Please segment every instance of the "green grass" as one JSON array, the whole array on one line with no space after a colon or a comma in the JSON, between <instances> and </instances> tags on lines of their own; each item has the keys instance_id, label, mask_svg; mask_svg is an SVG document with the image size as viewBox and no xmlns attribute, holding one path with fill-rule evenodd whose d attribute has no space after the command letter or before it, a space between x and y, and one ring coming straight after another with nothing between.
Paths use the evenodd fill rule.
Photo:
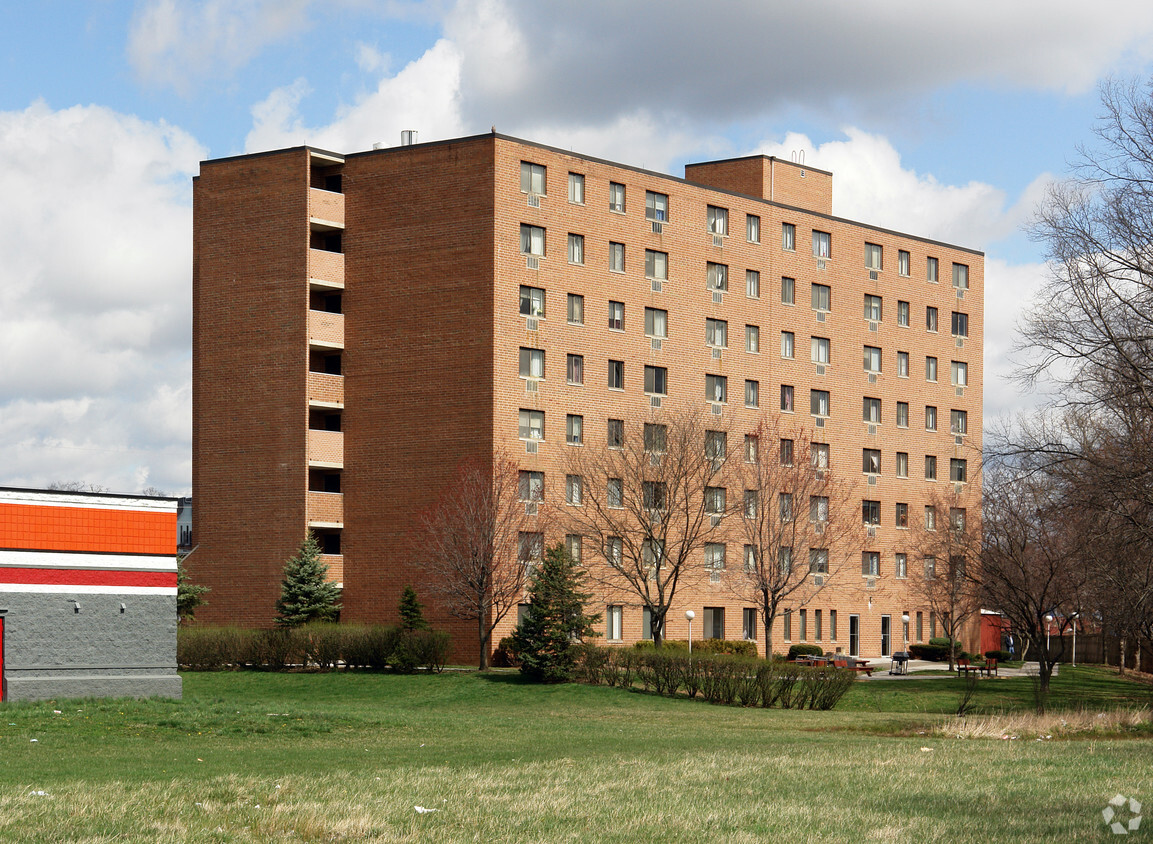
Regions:
<instances>
[{"instance_id":1,"label":"green grass","mask_svg":"<svg viewBox=\"0 0 1153 844\"><path fill-rule=\"evenodd\" d=\"M917 734L948 719L960 692L960 680L908 678L859 682L832 713L727 708L605 688L525 685L514 675L437 675L186 673L184 701L77 701L0 705L0 841L629 841L642 840L810 841L1112 840L1099 812L1116 792L1147 801L1153 784L1153 749L1148 732L1070 741L957 740ZM1151 689L1089 667L1062 670L1054 685L1051 707L1102 708L1148 706ZM1032 709L1029 679L981 680L977 708L989 713ZM418 815L415 805L439 810Z\"/></svg>"}]
</instances>

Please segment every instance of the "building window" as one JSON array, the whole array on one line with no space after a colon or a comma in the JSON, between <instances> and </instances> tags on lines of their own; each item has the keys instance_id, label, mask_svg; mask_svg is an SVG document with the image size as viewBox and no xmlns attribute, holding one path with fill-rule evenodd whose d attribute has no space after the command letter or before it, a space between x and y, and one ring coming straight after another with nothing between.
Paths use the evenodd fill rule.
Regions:
<instances>
[{"instance_id":1,"label":"building window","mask_svg":"<svg viewBox=\"0 0 1153 844\"><path fill-rule=\"evenodd\" d=\"M722 543L706 543L705 548L705 566L707 570L714 571L721 571L725 569L725 545Z\"/></svg>"},{"instance_id":2,"label":"building window","mask_svg":"<svg viewBox=\"0 0 1153 844\"><path fill-rule=\"evenodd\" d=\"M757 464L759 460L758 448L759 438L755 435L745 435L744 440L744 459L746 463L753 464Z\"/></svg>"},{"instance_id":3,"label":"building window","mask_svg":"<svg viewBox=\"0 0 1153 844\"><path fill-rule=\"evenodd\" d=\"M808 640L807 621L807 610L803 608L799 610L799 628L800 638L803 642Z\"/></svg>"},{"instance_id":4,"label":"building window","mask_svg":"<svg viewBox=\"0 0 1153 844\"><path fill-rule=\"evenodd\" d=\"M936 509L931 505L926 505L924 509L924 521L926 530L935 531L936 529Z\"/></svg>"},{"instance_id":5,"label":"building window","mask_svg":"<svg viewBox=\"0 0 1153 844\"><path fill-rule=\"evenodd\" d=\"M711 375L706 375L706 401L722 403L727 402L727 376Z\"/></svg>"},{"instance_id":6,"label":"building window","mask_svg":"<svg viewBox=\"0 0 1153 844\"><path fill-rule=\"evenodd\" d=\"M836 641L837 637L837 610L833 609L829 609L829 635L831 640Z\"/></svg>"},{"instance_id":7,"label":"building window","mask_svg":"<svg viewBox=\"0 0 1153 844\"><path fill-rule=\"evenodd\" d=\"M666 449L667 439L667 430L665 425L653 423L645 423L643 431L643 441L644 451L648 453L664 453Z\"/></svg>"},{"instance_id":8,"label":"building window","mask_svg":"<svg viewBox=\"0 0 1153 844\"><path fill-rule=\"evenodd\" d=\"M724 639L724 607L704 607L704 638L711 639Z\"/></svg>"},{"instance_id":9,"label":"building window","mask_svg":"<svg viewBox=\"0 0 1153 844\"><path fill-rule=\"evenodd\" d=\"M570 264L584 265L584 239L583 235L569 233L568 238L568 260Z\"/></svg>"},{"instance_id":10,"label":"building window","mask_svg":"<svg viewBox=\"0 0 1153 844\"><path fill-rule=\"evenodd\" d=\"M545 354L544 350L521 347L519 351L519 377L537 379L544 378L545 371L544 367L545 361Z\"/></svg>"},{"instance_id":11,"label":"building window","mask_svg":"<svg viewBox=\"0 0 1153 844\"><path fill-rule=\"evenodd\" d=\"M938 265L938 259L934 257L927 257L927 280L931 283L937 283L939 279Z\"/></svg>"},{"instance_id":12,"label":"building window","mask_svg":"<svg viewBox=\"0 0 1153 844\"><path fill-rule=\"evenodd\" d=\"M583 364L583 356L579 355L569 354L567 356L566 379L569 384L576 385L584 385Z\"/></svg>"},{"instance_id":13,"label":"building window","mask_svg":"<svg viewBox=\"0 0 1153 844\"><path fill-rule=\"evenodd\" d=\"M787 608L784 612L782 624L783 628L783 636L784 640L789 641L792 639L792 610Z\"/></svg>"},{"instance_id":14,"label":"building window","mask_svg":"<svg viewBox=\"0 0 1153 844\"><path fill-rule=\"evenodd\" d=\"M645 249L645 272L646 278L654 280L668 280L668 253Z\"/></svg>"},{"instance_id":15,"label":"building window","mask_svg":"<svg viewBox=\"0 0 1153 844\"><path fill-rule=\"evenodd\" d=\"M519 474L518 491L519 499L524 502L538 502L543 499L544 477L542 472L521 470Z\"/></svg>"},{"instance_id":16,"label":"building window","mask_svg":"<svg viewBox=\"0 0 1153 844\"><path fill-rule=\"evenodd\" d=\"M816 469L825 469L829 468L829 461L830 453L828 443L812 443L810 450L810 462L812 467Z\"/></svg>"},{"instance_id":17,"label":"building window","mask_svg":"<svg viewBox=\"0 0 1153 844\"><path fill-rule=\"evenodd\" d=\"M951 381L954 386L967 386L967 362L951 361Z\"/></svg>"},{"instance_id":18,"label":"building window","mask_svg":"<svg viewBox=\"0 0 1153 844\"><path fill-rule=\"evenodd\" d=\"M863 359L864 371L877 373L881 372L881 349L878 347L864 346Z\"/></svg>"},{"instance_id":19,"label":"building window","mask_svg":"<svg viewBox=\"0 0 1153 844\"><path fill-rule=\"evenodd\" d=\"M525 254L541 257L545 255L545 228L524 224L520 225L520 251Z\"/></svg>"},{"instance_id":20,"label":"building window","mask_svg":"<svg viewBox=\"0 0 1153 844\"><path fill-rule=\"evenodd\" d=\"M623 638L622 629L623 606L609 605L606 611L606 639L610 641L618 641Z\"/></svg>"},{"instance_id":21,"label":"building window","mask_svg":"<svg viewBox=\"0 0 1153 844\"><path fill-rule=\"evenodd\" d=\"M968 337L968 314L960 312L952 312L951 319L951 332L953 336L960 337Z\"/></svg>"},{"instance_id":22,"label":"building window","mask_svg":"<svg viewBox=\"0 0 1153 844\"><path fill-rule=\"evenodd\" d=\"M746 216L746 233L748 242L753 243L760 243L760 217L751 214Z\"/></svg>"},{"instance_id":23,"label":"building window","mask_svg":"<svg viewBox=\"0 0 1153 844\"><path fill-rule=\"evenodd\" d=\"M831 289L828 285L815 284L811 284L811 301L813 310L820 311L829 311L831 300Z\"/></svg>"},{"instance_id":24,"label":"building window","mask_svg":"<svg viewBox=\"0 0 1153 844\"><path fill-rule=\"evenodd\" d=\"M781 466L792 466L793 454L793 446L794 444L792 439L781 439Z\"/></svg>"},{"instance_id":25,"label":"building window","mask_svg":"<svg viewBox=\"0 0 1153 844\"><path fill-rule=\"evenodd\" d=\"M585 178L582 174L568 173L568 198L570 202L583 205L585 201Z\"/></svg>"},{"instance_id":26,"label":"building window","mask_svg":"<svg viewBox=\"0 0 1153 844\"><path fill-rule=\"evenodd\" d=\"M755 408L759 407L759 382L754 380L745 380L745 405L751 408Z\"/></svg>"},{"instance_id":27,"label":"building window","mask_svg":"<svg viewBox=\"0 0 1153 844\"><path fill-rule=\"evenodd\" d=\"M648 510L653 511L663 511L666 507L667 499L666 486L663 482L655 481L644 481L642 484L642 498L644 507Z\"/></svg>"},{"instance_id":28,"label":"building window","mask_svg":"<svg viewBox=\"0 0 1153 844\"><path fill-rule=\"evenodd\" d=\"M864 294L864 300L863 315L866 320L877 322L882 321L882 312L883 300L881 296L869 294Z\"/></svg>"},{"instance_id":29,"label":"building window","mask_svg":"<svg viewBox=\"0 0 1153 844\"><path fill-rule=\"evenodd\" d=\"M653 221L662 222L668 220L668 196L666 195L650 191L646 191L646 219Z\"/></svg>"},{"instance_id":30,"label":"building window","mask_svg":"<svg viewBox=\"0 0 1153 844\"><path fill-rule=\"evenodd\" d=\"M610 330L614 330L623 331L624 311L624 303L614 301L610 301L608 307L608 326Z\"/></svg>"},{"instance_id":31,"label":"building window","mask_svg":"<svg viewBox=\"0 0 1153 844\"><path fill-rule=\"evenodd\" d=\"M788 546L780 546L778 549L778 570L782 576L786 577L792 572L793 548ZM754 553L752 562L755 568L756 558Z\"/></svg>"},{"instance_id":32,"label":"building window","mask_svg":"<svg viewBox=\"0 0 1153 844\"><path fill-rule=\"evenodd\" d=\"M746 325L745 335L746 339L746 351L754 354L759 353L759 327L754 325Z\"/></svg>"},{"instance_id":33,"label":"building window","mask_svg":"<svg viewBox=\"0 0 1153 844\"><path fill-rule=\"evenodd\" d=\"M781 298L782 304L789 305L795 305L795 279L782 276L781 283Z\"/></svg>"},{"instance_id":34,"label":"building window","mask_svg":"<svg viewBox=\"0 0 1153 844\"><path fill-rule=\"evenodd\" d=\"M811 415L821 417L826 417L830 415L830 394L828 391L816 390L810 390L810 411Z\"/></svg>"},{"instance_id":35,"label":"building window","mask_svg":"<svg viewBox=\"0 0 1153 844\"><path fill-rule=\"evenodd\" d=\"M928 431L937 431L937 408L933 406L925 406L925 429Z\"/></svg>"},{"instance_id":36,"label":"building window","mask_svg":"<svg viewBox=\"0 0 1153 844\"><path fill-rule=\"evenodd\" d=\"M782 249L786 251L795 251L796 247L796 228L794 224L790 223L782 223Z\"/></svg>"},{"instance_id":37,"label":"building window","mask_svg":"<svg viewBox=\"0 0 1153 844\"><path fill-rule=\"evenodd\" d=\"M566 442L571 445L583 445L583 416L570 414L566 416Z\"/></svg>"},{"instance_id":38,"label":"building window","mask_svg":"<svg viewBox=\"0 0 1153 844\"><path fill-rule=\"evenodd\" d=\"M867 525L880 525L880 502L876 500L864 500L862 503L862 515L863 523Z\"/></svg>"},{"instance_id":39,"label":"building window","mask_svg":"<svg viewBox=\"0 0 1153 844\"><path fill-rule=\"evenodd\" d=\"M666 310L645 307L645 335L651 338L663 339L668 337L667 328L668 313Z\"/></svg>"},{"instance_id":40,"label":"building window","mask_svg":"<svg viewBox=\"0 0 1153 844\"><path fill-rule=\"evenodd\" d=\"M609 210L623 214L625 210L625 185L620 183L610 182L609 189Z\"/></svg>"},{"instance_id":41,"label":"building window","mask_svg":"<svg viewBox=\"0 0 1153 844\"><path fill-rule=\"evenodd\" d=\"M707 208L707 231L712 234L723 235L727 236L729 232L728 225L728 211L727 209L709 205Z\"/></svg>"},{"instance_id":42,"label":"building window","mask_svg":"<svg viewBox=\"0 0 1153 844\"><path fill-rule=\"evenodd\" d=\"M727 321L714 319L710 318L706 318L706 345L710 346L723 348L727 347Z\"/></svg>"},{"instance_id":43,"label":"building window","mask_svg":"<svg viewBox=\"0 0 1153 844\"><path fill-rule=\"evenodd\" d=\"M582 504L583 500L583 477L576 475L566 475L566 503L570 505L578 506Z\"/></svg>"},{"instance_id":44,"label":"building window","mask_svg":"<svg viewBox=\"0 0 1153 844\"><path fill-rule=\"evenodd\" d=\"M897 402L896 409L896 423L897 427L904 428L908 428L909 406L908 402Z\"/></svg>"},{"instance_id":45,"label":"building window","mask_svg":"<svg viewBox=\"0 0 1153 844\"><path fill-rule=\"evenodd\" d=\"M543 533L535 532L519 532L518 537L518 559L522 566L530 569L541 562L543 557L544 539Z\"/></svg>"},{"instance_id":46,"label":"building window","mask_svg":"<svg viewBox=\"0 0 1153 844\"><path fill-rule=\"evenodd\" d=\"M653 639L652 618L651 609L648 607L642 607L642 639L651 641Z\"/></svg>"},{"instance_id":47,"label":"building window","mask_svg":"<svg viewBox=\"0 0 1153 844\"><path fill-rule=\"evenodd\" d=\"M908 478L908 454L904 452L896 452L896 476L900 478Z\"/></svg>"},{"instance_id":48,"label":"building window","mask_svg":"<svg viewBox=\"0 0 1153 844\"><path fill-rule=\"evenodd\" d=\"M580 535L568 534L565 540L565 548L571 560L575 563L579 565L582 558L582 538Z\"/></svg>"},{"instance_id":49,"label":"building window","mask_svg":"<svg viewBox=\"0 0 1153 844\"><path fill-rule=\"evenodd\" d=\"M531 317L545 317L545 292L543 289L521 285L519 289L520 291L520 314Z\"/></svg>"},{"instance_id":50,"label":"building window","mask_svg":"<svg viewBox=\"0 0 1153 844\"><path fill-rule=\"evenodd\" d=\"M644 368L644 393L651 395L667 395L667 368L647 365Z\"/></svg>"},{"instance_id":51,"label":"building window","mask_svg":"<svg viewBox=\"0 0 1153 844\"><path fill-rule=\"evenodd\" d=\"M908 504L898 502L895 506L895 525L897 528L908 529Z\"/></svg>"},{"instance_id":52,"label":"building window","mask_svg":"<svg viewBox=\"0 0 1153 844\"><path fill-rule=\"evenodd\" d=\"M969 266L957 263L952 263L952 281L953 287L960 289L968 289L969 285Z\"/></svg>"},{"instance_id":53,"label":"building window","mask_svg":"<svg viewBox=\"0 0 1153 844\"><path fill-rule=\"evenodd\" d=\"M950 458L950 480L955 483L967 483L967 459Z\"/></svg>"},{"instance_id":54,"label":"building window","mask_svg":"<svg viewBox=\"0 0 1153 844\"><path fill-rule=\"evenodd\" d=\"M821 523L828 520L828 504L829 500L827 496L810 496L809 501L809 518L811 523Z\"/></svg>"},{"instance_id":55,"label":"building window","mask_svg":"<svg viewBox=\"0 0 1153 844\"><path fill-rule=\"evenodd\" d=\"M793 359L795 356L795 337L793 332L783 331L781 334L781 357L787 359Z\"/></svg>"},{"instance_id":56,"label":"building window","mask_svg":"<svg viewBox=\"0 0 1153 844\"><path fill-rule=\"evenodd\" d=\"M960 532L964 531L966 522L966 508L950 508L949 515L950 523L950 527L953 531ZM964 557L953 557L950 561L954 573L960 576L964 575Z\"/></svg>"},{"instance_id":57,"label":"building window","mask_svg":"<svg viewBox=\"0 0 1153 844\"><path fill-rule=\"evenodd\" d=\"M722 291L728 291L727 275L728 267L725 265L711 262L707 262L707 288L711 290Z\"/></svg>"},{"instance_id":58,"label":"building window","mask_svg":"<svg viewBox=\"0 0 1153 844\"><path fill-rule=\"evenodd\" d=\"M828 574L828 548L810 548L810 574Z\"/></svg>"},{"instance_id":59,"label":"building window","mask_svg":"<svg viewBox=\"0 0 1153 844\"><path fill-rule=\"evenodd\" d=\"M625 272L625 245L622 243L610 242L609 247L609 265L610 271L621 273Z\"/></svg>"},{"instance_id":60,"label":"building window","mask_svg":"<svg viewBox=\"0 0 1153 844\"><path fill-rule=\"evenodd\" d=\"M816 641L821 641L823 637L822 622L822 610L818 609L814 609L814 637Z\"/></svg>"},{"instance_id":61,"label":"building window","mask_svg":"<svg viewBox=\"0 0 1153 844\"><path fill-rule=\"evenodd\" d=\"M903 579L907 577L907 553L895 553L895 567L894 574L896 578Z\"/></svg>"},{"instance_id":62,"label":"building window","mask_svg":"<svg viewBox=\"0 0 1153 844\"><path fill-rule=\"evenodd\" d=\"M522 193L546 195L546 166L522 161L520 165L520 189Z\"/></svg>"},{"instance_id":63,"label":"building window","mask_svg":"<svg viewBox=\"0 0 1153 844\"><path fill-rule=\"evenodd\" d=\"M748 298L758 299L760 295L760 275L758 271L752 270L746 270L746 294Z\"/></svg>"},{"instance_id":64,"label":"building window","mask_svg":"<svg viewBox=\"0 0 1153 844\"><path fill-rule=\"evenodd\" d=\"M782 385L780 391L780 410L786 412L794 412L794 389L792 385Z\"/></svg>"},{"instance_id":65,"label":"building window","mask_svg":"<svg viewBox=\"0 0 1153 844\"><path fill-rule=\"evenodd\" d=\"M705 453L707 458L713 461L724 460L727 456L727 433L723 431L707 430L705 438Z\"/></svg>"},{"instance_id":66,"label":"building window","mask_svg":"<svg viewBox=\"0 0 1153 844\"><path fill-rule=\"evenodd\" d=\"M909 353L907 352L897 351L897 373L898 377L906 378L909 377Z\"/></svg>"},{"instance_id":67,"label":"building window","mask_svg":"<svg viewBox=\"0 0 1153 844\"><path fill-rule=\"evenodd\" d=\"M880 474L881 470L881 452L877 449L863 449L862 454L862 471L867 474Z\"/></svg>"},{"instance_id":68,"label":"building window","mask_svg":"<svg viewBox=\"0 0 1153 844\"><path fill-rule=\"evenodd\" d=\"M831 258L831 234L813 229L812 236L812 253L815 257L825 259Z\"/></svg>"},{"instance_id":69,"label":"building window","mask_svg":"<svg viewBox=\"0 0 1153 844\"><path fill-rule=\"evenodd\" d=\"M624 365L623 361L608 360L608 389L624 390L623 369Z\"/></svg>"},{"instance_id":70,"label":"building window","mask_svg":"<svg viewBox=\"0 0 1153 844\"><path fill-rule=\"evenodd\" d=\"M871 551L862 552L862 575L865 576L875 577L879 575L880 561L880 556L879 552Z\"/></svg>"},{"instance_id":71,"label":"building window","mask_svg":"<svg viewBox=\"0 0 1153 844\"><path fill-rule=\"evenodd\" d=\"M881 246L876 244L865 243L865 267L871 270L878 271L882 270L882 257L883 251Z\"/></svg>"},{"instance_id":72,"label":"building window","mask_svg":"<svg viewBox=\"0 0 1153 844\"><path fill-rule=\"evenodd\" d=\"M910 306L908 302L899 300L898 303L897 320L898 326L907 327L910 325Z\"/></svg>"},{"instance_id":73,"label":"building window","mask_svg":"<svg viewBox=\"0 0 1153 844\"><path fill-rule=\"evenodd\" d=\"M742 611L742 638L748 641L755 641L757 638L757 622L756 624L757 610L754 608L744 608Z\"/></svg>"},{"instance_id":74,"label":"building window","mask_svg":"<svg viewBox=\"0 0 1153 844\"><path fill-rule=\"evenodd\" d=\"M958 435L963 435L967 433L967 411L953 409L950 413L950 433Z\"/></svg>"},{"instance_id":75,"label":"building window","mask_svg":"<svg viewBox=\"0 0 1153 844\"><path fill-rule=\"evenodd\" d=\"M607 424L606 443L608 448L618 449L623 448L624 432L624 425L623 420L617 419L608 419Z\"/></svg>"},{"instance_id":76,"label":"building window","mask_svg":"<svg viewBox=\"0 0 1153 844\"><path fill-rule=\"evenodd\" d=\"M606 485L606 503L609 508L618 509L623 508L623 480L619 478L608 478Z\"/></svg>"},{"instance_id":77,"label":"building window","mask_svg":"<svg viewBox=\"0 0 1153 844\"><path fill-rule=\"evenodd\" d=\"M926 327L927 331L935 333L938 329L938 312L937 308L931 306L926 308Z\"/></svg>"},{"instance_id":78,"label":"building window","mask_svg":"<svg viewBox=\"0 0 1153 844\"><path fill-rule=\"evenodd\" d=\"M935 481L937 478L937 458L932 455L927 455L925 458L925 479Z\"/></svg>"},{"instance_id":79,"label":"building window","mask_svg":"<svg viewBox=\"0 0 1153 844\"><path fill-rule=\"evenodd\" d=\"M567 321L572 324L584 325L584 297L579 294L568 293L567 298Z\"/></svg>"},{"instance_id":80,"label":"building window","mask_svg":"<svg viewBox=\"0 0 1153 844\"><path fill-rule=\"evenodd\" d=\"M881 399L872 397L863 397L863 421L872 424L879 424L881 421Z\"/></svg>"},{"instance_id":81,"label":"building window","mask_svg":"<svg viewBox=\"0 0 1153 844\"><path fill-rule=\"evenodd\" d=\"M934 382L938 381L938 361L936 357L928 356L930 357L926 357L925 370L925 376L927 381Z\"/></svg>"},{"instance_id":82,"label":"building window","mask_svg":"<svg viewBox=\"0 0 1153 844\"><path fill-rule=\"evenodd\" d=\"M519 414L519 436L521 439L540 440L544 438L544 411L520 409Z\"/></svg>"},{"instance_id":83,"label":"building window","mask_svg":"<svg viewBox=\"0 0 1153 844\"><path fill-rule=\"evenodd\" d=\"M811 337L811 359L813 363L828 365L831 361L831 342L829 338L815 337Z\"/></svg>"},{"instance_id":84,"label":"building window","mask_svg":"<svg viewBox=\"0 0 1153 844\"><path fill-rule=\"evenodd\" d=\"M898 255L898 272L900 276L907 277L910 275L910 252L903 250L899 250Z\"/></svg>"}]
</instances>

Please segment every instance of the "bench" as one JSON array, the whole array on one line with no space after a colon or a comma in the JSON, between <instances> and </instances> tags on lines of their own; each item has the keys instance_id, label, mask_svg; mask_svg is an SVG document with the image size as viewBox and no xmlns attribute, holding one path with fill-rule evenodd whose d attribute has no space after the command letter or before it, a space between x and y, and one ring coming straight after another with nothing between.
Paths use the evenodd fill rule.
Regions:
<instances>
[{"instance_id":1,"label":"bench","mask_svg":"<svg viewBox=\"0 0 1153 844\"><path fill-rule=\"evenodd\" d=\"M871 666L863 662L859 664L855 662L850 665L847 659L835 659L833 662L834 667L851 669L860 672L864 672L866 676L871 677L873 670Z\"/></svg>"},{"instance_id":2,"label":"bench","mask_svg":"<svg viewBox=\"0 0 1153 844\"><path fill-rule=\"evenodd\" d=\"M957 670L959 674L966 674L970 672L974 672L979 676L983 673L987 676L991 676L998 673L997 664L997 660L992 658L987 658L984 664L974 664L968 659L959 659L957 662Z\"/></svg>"}]
</instances>

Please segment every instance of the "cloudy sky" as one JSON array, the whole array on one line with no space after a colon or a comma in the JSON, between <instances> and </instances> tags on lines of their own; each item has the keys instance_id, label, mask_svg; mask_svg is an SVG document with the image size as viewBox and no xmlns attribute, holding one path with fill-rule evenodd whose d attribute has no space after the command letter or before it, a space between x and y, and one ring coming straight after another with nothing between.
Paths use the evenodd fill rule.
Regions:
<instances>
[{"instance_id":1,"label":"cloudy sky","mask_svg":"<svg viewBox=\"0 0 1153 844\"><path fill-rule=\"evenodd\" d=\"M1076 144L1090 140L1101 80L1153 75L1153 5L1145 0L1088 4L1066 0L972 0L966 3L746 0L707 3L684 0L426 0L42 0L0 6L6 40L0 102L0 485L35 486L73 479L123 492L155 487L177 495L191 490L191 182L200 160L303 143L346 153L398 142L401 129L416 128L424 142L485 131L493 124L502 132L680 176L686 162L754 153L785 155L804 149L807 164L834 171L834 213L986 251L986 416L991 419L1029 402L1006 381L1015 320L1044 277L1037 247L1021 232L1047 182L1065 174Z\"/></svg>"}]
</instances>

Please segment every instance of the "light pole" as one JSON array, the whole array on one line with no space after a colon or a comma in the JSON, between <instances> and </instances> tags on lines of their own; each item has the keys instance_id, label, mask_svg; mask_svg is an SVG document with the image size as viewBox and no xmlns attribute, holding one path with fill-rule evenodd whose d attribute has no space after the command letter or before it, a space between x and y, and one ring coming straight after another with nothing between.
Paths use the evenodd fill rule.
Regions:
<instances>
[{"instance_id":1,"label":"light pole","mask_svg":"<svg viewBox=\"0 0 1153 844\"><path fill-rule=\"evenodd\" d=\"M1046 659L1048 660L1050 652L1050 647L1051 625L1054 617L1050 614L1045 615L1046 629Z\"/></svg>"},{"instance_id":2,"label":"light pole","mask_svg":"<svg viewBox=\"0 0 1153 844\"><path fill-rule=\"evenodd\" d=\"M685 613L685 617L688 622L688 649L689 657L691 660L692 644L692 622L695 617L695 614L693 610L687 610Z\"/></svg>"},{"instance_id":3,"label":"light pole","mask_svg":"<svg viewBox=\"0 0 1153 844\"><path fill-rule=\"evenodd\" d=\"M904 645L903 650L908 654L908 640L910 616L908 612L902 614L901 618L903 625L903 633Z\"/></svg>"},{"instance_id":4,"label":"light pole","mask_svg":"<svg viewBox=\"0 0 1153 844\"><path fill-rule=\"evenodd\" d=\"M1072 655L1071 664L1074 668L1076 664L1076 646L1077 624L1077 620L1079 616L1079 613L1073 613L1071 617L1073 630L1072 639Z\"/></svg>"}]
</instances>

